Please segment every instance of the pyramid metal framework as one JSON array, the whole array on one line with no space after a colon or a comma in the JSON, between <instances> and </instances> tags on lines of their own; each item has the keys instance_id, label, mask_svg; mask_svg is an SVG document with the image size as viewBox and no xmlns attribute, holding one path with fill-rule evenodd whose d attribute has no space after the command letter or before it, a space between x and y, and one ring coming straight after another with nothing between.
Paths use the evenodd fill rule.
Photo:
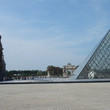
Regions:
<instances>
[{"instance_id":1,"label":"pyramid metal framework","mask_svg":"<svg viewBox=\"0 0 110 110\"><path fill-rule=\"evenodd\" d=\"M110 29L108 32L101 41L91 53L84 61L77 69L73 74L74 75L70 77L72 78L77 79L103 79L110 78Z\"/></svg>"}]
</instances>

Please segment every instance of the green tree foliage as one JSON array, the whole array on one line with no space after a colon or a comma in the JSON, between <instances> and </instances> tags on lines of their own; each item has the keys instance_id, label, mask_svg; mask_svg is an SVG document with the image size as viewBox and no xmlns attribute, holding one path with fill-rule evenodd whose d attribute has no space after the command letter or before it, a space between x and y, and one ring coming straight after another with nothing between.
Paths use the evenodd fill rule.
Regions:
<instances>
[{"instance_id":1,"label":"green tree foliage","mask_svg":"<svg viewBox=\"0 0 110 110\"><path fill-rule=\"evenodd\" d=\"M24 80L26 77L30 77L30 76L34 78L35 77L43 76L47 76L47 72L49 71L50 75L53 77L62 77L63 73L63 69L59 67L52 66L48 66L47 69L47 71L35 70L15 70L7 71L8 76L11 78L15 77L13 78L17 79L16 78L20 79L22 77Z\"/></svg>"},{"instance_id":2,"label":"green tree foliage","mask_svg":"<svg viewBox=\"0 0 110 110\"><path fill-rule=\"evenodd\" d=\"M44 71L38 70L10 70L12 71L7 71L7 73L10 77L19 76L25 77L30 76L34 76L32 77L39 76L44 76L48 74Z\"/></svg>"},{"instance_id":3,"label":"green tree foliage","mask_svg":"<svg viewBox=\"0 0 110 110\"><path fill-rule=\"evenodd\" d=\"M63 69L59 67L52 66L48 66L47 69L47 70L50 74L50 75L54 77L54 76L57 77L64 75L63 74Z\"/></svg>"}]
</instances>

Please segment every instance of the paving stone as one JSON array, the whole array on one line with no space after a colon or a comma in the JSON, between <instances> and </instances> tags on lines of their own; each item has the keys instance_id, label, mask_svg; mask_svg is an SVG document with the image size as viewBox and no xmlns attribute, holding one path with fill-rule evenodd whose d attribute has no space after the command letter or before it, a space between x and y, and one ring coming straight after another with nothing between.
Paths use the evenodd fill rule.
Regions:
<instances>
[{"instance_id":1,"label":"paving stone","mask_svg":"<svg viewBox=\"0 0 110 110\"><path fill-rule=\"evenodd\" d=\"M68 84L64 83L66 84L27 84L9 85L0 85L0 110L109 110L110 108L110 83L72 83Z\"/></svg>"}]
</instances>

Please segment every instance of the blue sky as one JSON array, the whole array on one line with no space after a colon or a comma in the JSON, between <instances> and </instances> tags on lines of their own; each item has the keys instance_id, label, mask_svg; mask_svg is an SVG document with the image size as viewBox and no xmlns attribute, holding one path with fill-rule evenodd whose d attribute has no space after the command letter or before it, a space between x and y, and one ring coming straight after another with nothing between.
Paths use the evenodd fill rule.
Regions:
<instances>
[{"instance_id":1,"label":"blue sky","mask_svg":"<svg viewBox=\"0 0 110 110\"><path fill-rule=\"evenodd\" d=\"M79 65L92 50L109 29L110 27L110 11L109 13L110 8L109 3L110 5L110 0L0 0L0 33L2 36L2 42L4 49L4 56L7 66L7 70L30 70L35 69L46 70L47 66L51 65L63 67L65 65L69 62L74 65Z\"/></svg>"}]
</instances>

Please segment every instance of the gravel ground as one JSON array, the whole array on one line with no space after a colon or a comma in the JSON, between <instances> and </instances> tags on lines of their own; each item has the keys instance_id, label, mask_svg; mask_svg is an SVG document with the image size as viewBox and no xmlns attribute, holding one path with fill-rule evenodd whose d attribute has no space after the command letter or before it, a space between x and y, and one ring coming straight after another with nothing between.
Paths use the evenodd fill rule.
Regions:
<instances>
[{"instance_id":1,"label":"gravel ground","mask_svg":"<svg viewBox=\"0 0 110 110\"><path fill-rule=\"evenodd\" d=\"M72 83L70 84L26 84L4 85L0 85L0 110L110 110L110 83Z\"/></svg>"}]
</instances>

